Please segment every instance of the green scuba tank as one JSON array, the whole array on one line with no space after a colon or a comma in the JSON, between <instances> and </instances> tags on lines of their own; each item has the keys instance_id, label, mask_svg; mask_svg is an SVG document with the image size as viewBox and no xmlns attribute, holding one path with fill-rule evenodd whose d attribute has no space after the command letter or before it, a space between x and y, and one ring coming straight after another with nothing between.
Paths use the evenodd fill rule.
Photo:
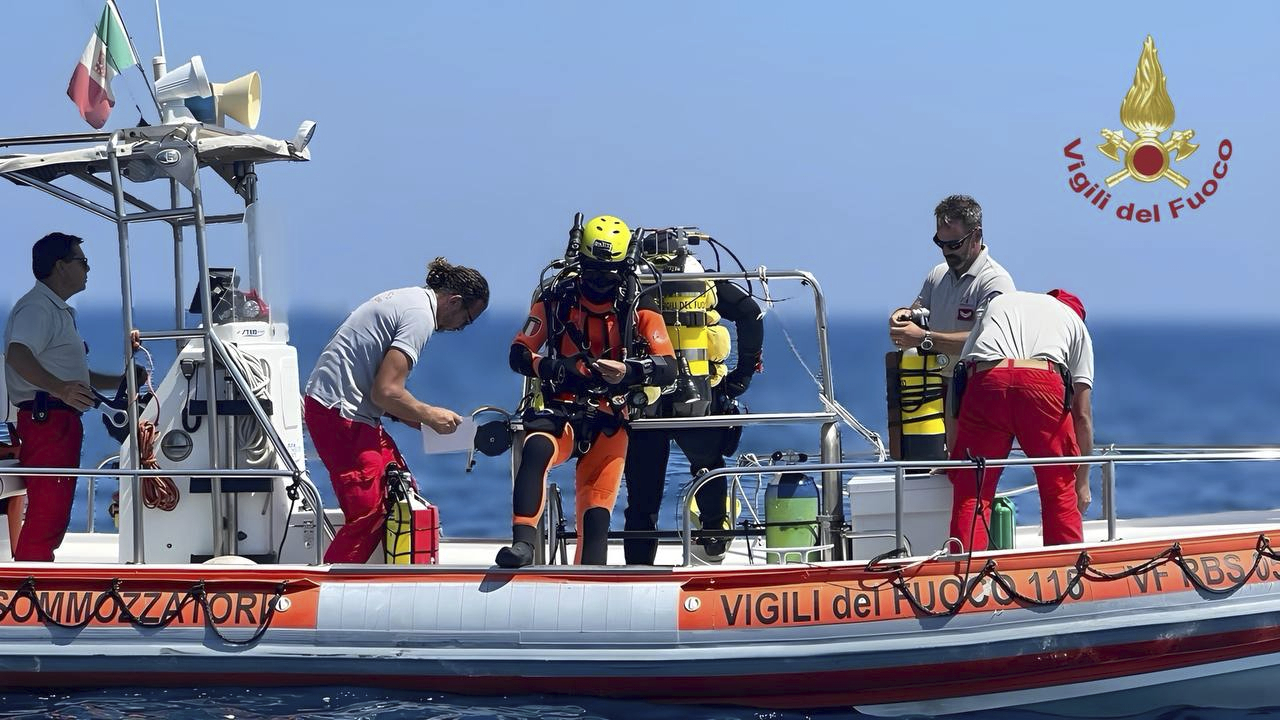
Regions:
<instances>
[{"instance_id":1,"label":"green scuba tank","mask_svg":"<svg viewBox=\"0 0 1280 720\"><path fill-rule=\"evenodd\" d=\"M806 562L810 559L807 551L769 552L768 548L808 548L818 544L819 491L816 483L812 477L798 472L777 473L769 484L765 494L766 548L766 562L776 564L795 561ZM784 455L777 451L773 456L776 463ZM808 458L802 453L797 455L801 463Z\"/></svg>"},{"instance_id":2,"label":"green scuba tank","mask_svg":"<svg viewBox=\"0 0 1280 720\"><path fill-rule=\"evenodd\" d=\"M998 496L993 501L991 513L991 521L989 537L989 549L996 550L1011 549L1015 547L1016 513L1016 506L1012 499L1007 496Z\"/></svg>"}]
</instances>

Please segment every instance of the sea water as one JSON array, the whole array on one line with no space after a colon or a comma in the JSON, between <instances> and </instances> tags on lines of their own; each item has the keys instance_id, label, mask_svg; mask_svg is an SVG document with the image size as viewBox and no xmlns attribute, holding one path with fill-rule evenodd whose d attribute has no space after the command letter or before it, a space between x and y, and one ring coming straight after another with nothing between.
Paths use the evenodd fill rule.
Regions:
<instances>
[{"instance_id":1,"label":"sea water","mask_svg":"<svg viewBox=\"0 0 1280 720\"><path fill-rule=\"evenodd\" d=\"M1097 366L1093 402L1096 446L1280 444L1280 374L1273 369L1280 352L1280 324L1109 321L1101 317L1090 321ZM657 720L668 718L791 719L856 717L851 710L802 713L736 708L707 708L573 697L475 697L335 687L330 688L86 689L0 694L1 718L417 718L603 718ZM427 345L408 385L419 399L464 413L484 404L513 409L519 399L520 379L507 368L508 349L523 316L491 312L462 333L438 333ZM1117 511L1123 518L1272 507L1279 504L1267 491L1277 483L1274 463L1123 467L1117 474ZM392 424L391 430L427 497L440 508L443 533L450 537L500 537L510 531L509 457L480 457L468 473L463 455L425 456L415 432ZM816 374L820 372L813 320L780 306L767 314L764 369L743 399L753 412L820 411ZM883 435L885 423L883 354L890 349L883 318L833 319L828 327L832 373L838 399L860 420ZM118 314L89 309L80 314L80 328L92 347L91 367L106 372L120 365L123 348ZM288 320L304 378L344 313L296 313ZM768 426L746 430L743 450L797 449L817 455L817 428ZM690 474L680 452L673 451L660 527L675 528L675 499ZM83 465L95 464L116 451L96 416L87 414ZM1280 715L1280 711L1235 711L1170 708L1142 718L1236 718ZM98 489L94 512L98 531L113 529L105 510L116 484L109 480ZM335 504L326 474L308 444L308 466L328 505ZM1018 522L1037 523L1040 509L1034 492L1017 498ZM71 529L84 530L87 524L86 480L81 481ZM138 325L152 330L172 326L171 316L141 310ZM1035 482L1029 470L1012 468L1000 482L1003 490ZM846 454L864 453L871 446L845 427L842 440ZM174 354L173 342L148 343L161 371ZM561 467L550 476L565 489L572 488L572 470ZM1101 495L1096 471L1089 519L1098 517ZM998 718L1035 717L1026 712L973 715ZM620 528L625 497L620 497L613 521ZM755 482L744 477L749 495Z\"/></svg>"}]
</instances>

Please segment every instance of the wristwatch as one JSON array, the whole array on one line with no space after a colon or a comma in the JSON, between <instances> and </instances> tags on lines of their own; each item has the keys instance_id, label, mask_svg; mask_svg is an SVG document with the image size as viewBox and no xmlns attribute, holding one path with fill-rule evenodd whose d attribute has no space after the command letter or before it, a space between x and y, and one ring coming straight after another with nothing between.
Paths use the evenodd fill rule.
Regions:
<instances>
[{"instance_id":1,"label":"wristwatch","mask_svg":"<svg viewBox=\"0 0 1280 720\"><path fill-rule=\"evenodd\" d=\"M934 344L931 331L926 330L924 337L918 346L921 351L932 351Z\"/></svg>"}]
</instances>

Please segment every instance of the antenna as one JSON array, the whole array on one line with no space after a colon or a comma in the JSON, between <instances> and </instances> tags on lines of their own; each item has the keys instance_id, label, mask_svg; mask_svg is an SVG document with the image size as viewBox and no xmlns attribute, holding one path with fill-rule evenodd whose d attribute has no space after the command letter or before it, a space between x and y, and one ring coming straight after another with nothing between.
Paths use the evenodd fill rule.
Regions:
<instances>
[{"instance_id":1,"label":"antenna","mask_svg":"<svg viewBox=\"0 0 1280 720\"><path fill-rule=\"evenodd\" d=\"M159 43L159 54L152 58L153 77L150 83L154 89L154 82L167 73L167 68L165 54L163 36L163 31L160 13L160 0L155 0L156 12L156 20ZM165 119L161 116L161 123ZM157 105L159 105L158 98L157 99Z\"/></svg>"},{"instance_id":2,"label":"antenna","mask_svg":"<svg viewBox=\"0 0 1280 720\"><path fill-rule=\"evenodd\" d=\"M156 14L156 20L159 44L159 55L162 59L165 54L163 35L163 30L161 21L160 6L160 0L155 0Z\"/></svg>"}]
</instances>

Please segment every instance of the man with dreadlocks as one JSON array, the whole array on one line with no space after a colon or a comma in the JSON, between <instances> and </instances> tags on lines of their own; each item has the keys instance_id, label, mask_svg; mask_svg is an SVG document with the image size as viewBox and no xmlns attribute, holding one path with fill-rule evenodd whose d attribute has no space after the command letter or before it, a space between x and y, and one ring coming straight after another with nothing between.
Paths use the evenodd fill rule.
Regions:
<instances>
[{"instance_id":1,"label":"man with dreadlocks","mask_svg":"<svg viewBox=\"0 0 1280 720\"><path fill-rule=\"evenodd\" d=\"M419 401L406 389L406 381L434 330L457 331L465 328L484 312L489 302L489 284L475 269L449 263L441 256L429 263L426 285L385 291L361 305L345 320L325 347L305 387L304 416L316 450L327 470L345 519L323 558L329 563L367 561L385 534L386 471L389 464L408 469L394 442L380 424L383 414L417 428L424 424L442 435L454 432L463 420L456 412Z\"/></svg>"},{"instance_id":2,"label":"man with dreadlocks","mask_svg":"<svg viewBox=\"0 0 1280 720\"><path fill-rule=\"evenodd\" d=\"M628 443L628 389L640 385L665 386L675 379L674 351L657 307L634 307L636 250L627 225L615 216L593 217L583 228L575 253L565 255L577 272L566 272L546 287L531 309L530 316L511 346L510 365L514 371L539 380L543 407L527 409L522 419L526 435L513 489L513 542L496 554L496 564L507 569L533 564L538 525L544 507L546 478L550 468L577 457L575 503L578 539L575 563L606 565L609 521L619 489Z\"/></svg>"}]
</instances>

